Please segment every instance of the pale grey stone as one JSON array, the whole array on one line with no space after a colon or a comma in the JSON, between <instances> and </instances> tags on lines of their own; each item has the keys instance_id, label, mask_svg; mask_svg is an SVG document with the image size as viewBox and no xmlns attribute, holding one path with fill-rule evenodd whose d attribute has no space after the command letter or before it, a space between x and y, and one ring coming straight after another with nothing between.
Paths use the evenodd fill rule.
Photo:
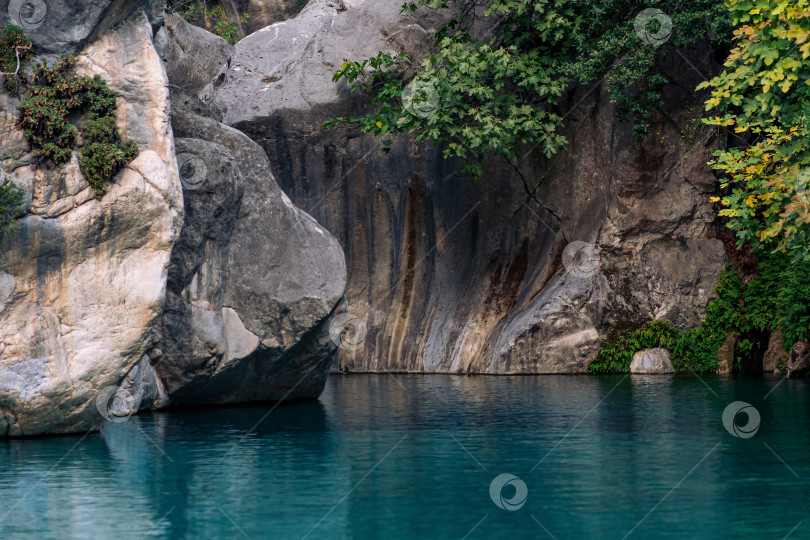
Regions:
<instances>
[{"instance_id":1,"label":"pale grey stone","mask_svg":"<svg viewBox=\"0 0 810 540\"><path fill-rule=\"evenodd\" d=\"M653 348L636 352L633 357L630 367L630 372L634 374L671 374L675 372L670 360L670 354L668 350L663 348Z\"/></svg>"}]
</instances>

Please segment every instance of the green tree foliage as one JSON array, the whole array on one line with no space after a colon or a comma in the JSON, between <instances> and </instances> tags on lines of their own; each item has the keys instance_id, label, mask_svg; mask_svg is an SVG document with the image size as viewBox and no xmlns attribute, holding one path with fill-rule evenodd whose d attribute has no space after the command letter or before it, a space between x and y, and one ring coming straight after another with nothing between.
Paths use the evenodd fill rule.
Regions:
<instances>
[{"instance_id":1,"label":"green tree foliage","mask_svg":"<svg viewBox=\"0 0 810 540\"><path fill-rule=\"evenodd\" d=\"M718 151L712 165L724 174L721 215L731 218L727 226L736 231L740 245L747 243L757 248L790 252L797 259L810 259L810 145L807 141L810 134L810 39L810 0L729 0L727 4L736 27L736 46L727 59L723 73L698 88L711 88L712 96L706 103L706 110L716 110L718 114L705 122L734 132L738 144L728 150Z\"/></svg>"},{"instance_id":2,"label":"green tree foliage","mask_svg":"<svg viewBox=\"0 0 810 540\"><path fill-rule=\"evenodd\" d=\"M124 141L115 124L116 94L100 76L79 76L75 71L76 58L72 57L63 57L52 67L45 62L33 72L29 96L20 104L18 122L35 151L48 159L55 165L61 165L69 160L80 134L80 129L72 122L80 116L87 115L81 130L83 144L80 149L80 168L99 198L108 189L108 182L117 172L138 155L137 145L132 141Z\"/></svg>"},{"instance_id":3,"label":"green tree foliage","mask_svg":"<svg viewBox=\"0 0 810 540\"><path fill-rule=\"evenodd\" d=\"M367 115L334 119L324 127L348 123L379 136L408 131L418 142L431 140L442 146L445 158L464 157L463 171L481 176L481 160L489 152L511 160L524 154L529 144L550 157L565 148L567 140L560 134L566 112L559 99L576 83L586 84L604 76L620 120L633 119L635 134L645 137L652 112L662 104L661 90L667 80L657 66L664 47L662 42L646 43L634 28L634 21L643 7L661 8L676 30L665 46L686 47L711 35L719 44L730 37L729 13L715 0L698 0L686 3L650 0L644 7L626 0L490 0L483 2L468 0L420 0L402 6L407 13L425 5L438 9L457 7L463 15L449 22L437 34L434 48L422 61L418 72L406 86L402 79L408 68L408 57L383 54L363 61L345 60L333 81L347 80L354 88L363 87L372 91L379 109ZM495 27L493 35L475 40L468 28L475 9ZM650 21L649 32L659 33L661 20Z\"/></svg>"}]
</instances>

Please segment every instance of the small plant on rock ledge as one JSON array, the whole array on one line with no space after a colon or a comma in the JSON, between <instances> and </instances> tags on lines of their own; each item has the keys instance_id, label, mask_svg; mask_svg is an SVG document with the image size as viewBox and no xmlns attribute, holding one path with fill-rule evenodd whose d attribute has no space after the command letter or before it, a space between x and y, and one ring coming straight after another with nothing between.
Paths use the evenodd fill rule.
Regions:
<instances>
[{"instance_id":1,"label":"small plant on rock ledge","mask_svg":"<svg viewBox=\"0 0 810 540\"><path fill-rule=\"evenodd\" d=\"M79 76L75 71L76 58L72 57L63 57L52 67L45 62L33 73L30 90L30 96L20 104L18 123L37 153L47 158L55 165L61 165L69 160L80 134L83 140L80 150L79 164L83 173L94 190L97 197L101 197L108 188L108 181L139 154L137 146L133 141L124 141L115 124L116 94L100 76ZM76 121L82 117L86 118L80 130L71 120Z\"/></svg>"}]
</instances>

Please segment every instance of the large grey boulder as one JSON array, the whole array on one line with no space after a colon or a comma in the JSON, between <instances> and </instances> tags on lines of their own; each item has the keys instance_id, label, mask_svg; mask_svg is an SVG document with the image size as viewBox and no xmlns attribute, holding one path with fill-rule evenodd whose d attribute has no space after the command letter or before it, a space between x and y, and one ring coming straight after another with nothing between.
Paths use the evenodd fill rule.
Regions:
<instances>
[{"instance_id":1,"label":"large grey boulder","mask_svg":"<svg viewBox=\"0 0 810 540\"><path fill-rule=\"evenodd\" d=\"M197 94L203 89L228 61L232 52L232 46L222 38L203 29L189 24L178 13L168 13L165 19L165 28L167 43L163 54L167 73L170 83L181 87L193 93Z\"/></svg>"},{"instance_id":2,"label":"large grey boulder","mask_svg":"<svg viewBox=\"0 0 810 540\"><path fill-rule=\"evenodd\" d=\"M633 357L630 366L630 373L635 374L671 374L675 372L670 360L670 355L668 350L663 348L653 348L636 352Z\"/></svg>"},{"instance_id":3,"label":"large grey boulder","mask_svg":"<svg viewBox=\"0 0 810 540\"><path fill-rule=\"evenodd\" d=\"M171 258L166 309L162 319L161 338L150 354L151 363L174 404L225 403L317 397L322 391L336 344L326 337L325 324L345 292L346 274L344 255L336 239L307 214L296 208L276 184L265 152L245 135L210 118L197 97L174 86L172 125L176 139L177 158L185 196L185 223Z\"/></svg>"},{"instance_id":4,"label":"large grey boulder","mask_svg":"<svg viewBox=\"0 0 810 540\"><path fill-rule=\"evenodd\" d=\"M365 339L356 346L340 349L337 369L352 371L394 370L463 373L582 373L596 356L600 341L614 329L634 327L653 319L666 319L682 329L698 325L726 261L721 241L706 237L715 227L715 212L708 200L716 181L706 162L711 155L708 130L693 143L685 141L680 132L699 102L689 90L702 80L678 56L668 59L667 71L676 83L666 88L664 114L653 117L651 131L662 135L639 142L628 125L617 123L609 93L600 87L572 89L562 102L573 104L566 116L569 149L552 161L528 150L517 171L502 159L485 159L485 174L479 182L463 177L444 178L457 164L443 160L436 148L417 147L405 137L393 137L389 155L381 154L378 141L353 129L322 130L325 119L361 113L371 108L368 95L330 80L345 58L364 59L383 51L411 53L417 61L431 44L431 30L440 27L443 16L423 7L411 16L400 14L401 2L352 1L344 11L335 1L311 0L297 17L265 28L236 43L232 60L201 93L203 100L223 111L223 122L243 131L265 148L285 192L338 238L347 252L349 279L346 295L352 315L366 324ZM527 195L524 180L535 196Z\"/></svg>"},{"instance_id":5,"label":"large grey boulder","mask_svg":"<svg viewBox=\"0 0 810 540\"><path fill-rule=\"evenodd\" d=\"M92 1L60 0L1 0L0 5L0 25L13 24L24 29L27 36L36 43L38 52L49 54L61 54L74 53L84 48L112 27L137 13L145 13L154 30L163 22L165 0L108 0Z\"/></svg>"},{"instance_id":6,"label":"large grey boulder","mask_svg":"<svg viewBox=\"0 0 810 540\"><path fill-rule=\"evenodd\" d=\"M94 198L93 191L80 172L76 153L67 165L51 169L38 164L15 122L17 102L0 89L0 166L26 193L28 212L0 249L0 436L20 436L87 431L98 427L103 419L96 400L109 387L118 385L152 345L155 337L154 327L163 311L170 254L182 226L183 200L169 118L168 86L161 62L152 45L152 27L142 11L103 35L82 51L78 61L79 73L101 75L118 94L117 125L125 137L139 143L140 155L114 178L108 192L100 199Z\"/></svg>"}]
</instances>

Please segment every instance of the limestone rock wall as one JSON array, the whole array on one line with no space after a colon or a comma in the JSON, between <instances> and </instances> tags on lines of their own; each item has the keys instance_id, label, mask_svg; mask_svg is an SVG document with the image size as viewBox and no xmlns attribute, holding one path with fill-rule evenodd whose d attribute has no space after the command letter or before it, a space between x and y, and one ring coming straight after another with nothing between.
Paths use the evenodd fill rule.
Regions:
<instances>
[{"instance_id":1,"label":"limestone rock wall","mask_svg":"<svg viewBox=\"0 0 810 540\"><path fill-rule=\"evenodd\" d=\"M183 202L170 123L167 83L161 62L152 45L152 27L142 10L83 49L79 58L80 73L101 75L119 95L118 126L125 137L139 143L140 155L114 178L109 191L98 201L80 173L76 154L67 166L51 169L38 164L14 121L18 102L2 92L0 118L0 166L26 193L30 208L15 234L9 235L0 249L0 295L2 299L0 319L0 435L14 436L83 431L96 428L103 419L96 406L96 398L105 387L118 385L154 342L154 326L163 309L169 258L182 224Z\"/></svg>"},{"instance_id":2,"label":"limestone rock wall","mask_svg":"<svg viewBox=\"0 0 810 540\"><path fill-rule=\"evenodd\" d=\"M79 50L78 72L103 77L118 94L117 124L124 137L139 144L140 155L111 181L109 191L98 200L81 173L76 151L68 165L51 168L34 154L15 123L19 100L0 90L0 167L25 193L26 214L0 247L0 438L96 430L109 415L126 416L145 408L317 397L322 390L338 339L329 334L331 321L346 287L345 255L336 240L310 216L296 207L277 185L265 152L245 135L215 120L218 114L178 88L172 106L164 59L181 65L187 59L172 48L184 35L201 69L212 58L224 59L231 53L216 39L174 21L180 30L169 36L155 34L163 19L162 2L143 0L89 3L47 3L47 11L38 13L35 0L21 12L26 33L37 40L37 55L54 56ZM200 80L198 75L180 81L189 86Z\"/></svg>"}]
</instances>

